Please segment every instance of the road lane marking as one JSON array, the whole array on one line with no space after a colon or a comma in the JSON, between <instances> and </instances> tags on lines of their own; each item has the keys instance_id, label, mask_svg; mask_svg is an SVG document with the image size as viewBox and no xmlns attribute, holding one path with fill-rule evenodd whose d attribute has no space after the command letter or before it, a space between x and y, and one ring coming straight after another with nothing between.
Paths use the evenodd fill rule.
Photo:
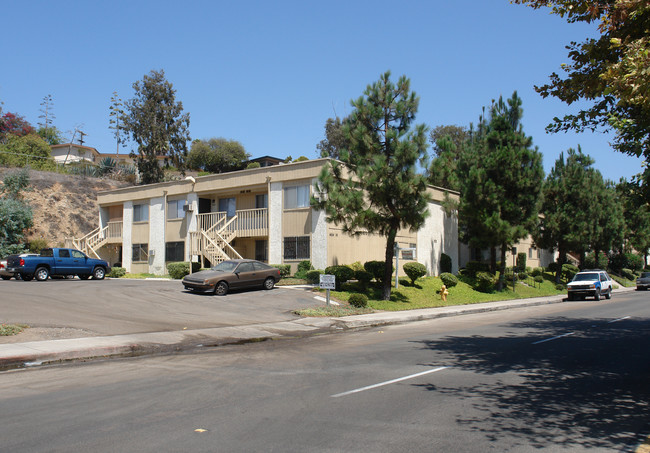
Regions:
<instances>
[{"instance_id":1,"label":"road lane marking","mask_svg":"<svg viewBox=\"0 0 650 453\"><path fill-rule=\"evenodd\" d=\"M565 334L542 340L532 343L534 345L539 344L550 341L568 336L575 334L575 332L571 332Z\"/></svg>"},{"instance_id":2,"label":"road lane marking","mask_svg":"<svg viewBox=\"0 0 650 453\"><path fill-rule=\"evenodd\" d=\"M368 386L337 394L330 396L334 398L348 395L383 386L391 384L410 379L424 375L440 371L449 368L447 367L440 367L428 370L418 373L391 380Z\"/></svg>"},{"instance_id":3,"label":"road lane marking","mask_svg":"<svg viewBox=\"0 0 650 453\"><path fill-rule=\"evenodd\" d=\"M626 317L619 318L608 322L608 324L620 321L627 319L631 318L629 317L631 316L624 316Z\"/></svg>"}]
</instances>

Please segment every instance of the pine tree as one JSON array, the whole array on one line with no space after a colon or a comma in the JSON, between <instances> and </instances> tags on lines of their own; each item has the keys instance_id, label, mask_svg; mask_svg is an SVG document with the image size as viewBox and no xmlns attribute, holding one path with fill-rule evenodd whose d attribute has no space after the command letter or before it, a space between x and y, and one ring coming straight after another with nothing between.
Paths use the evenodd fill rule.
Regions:
<instances>
[{"instance_id":1,"label":"pine tree","mask_svg":"<svg viewBox=\"0 0 650 453\"><path fill-rule=\"evenodd\" d=\"M532 148L532 139L524 134L520 121L522 116L521 101L516 92L505 102L501 98L490 107L489 118L481 117L477 132L470 131L470 139L460 156L458 167L461 190L459 205L459 224L462 240L480 248L490 248L492 256L491 267L495 269L496 249L500 248L500 275L498 289L503 289L506 262L505 258L507 250L518 241L528 236L534 229L537 222L540 190L543 177L542 157L536 148Z\"/></svg>"},{"instance_id":2,"label":"pine tree","mask_svg":"<svg viewBox=\"0 0 650 453\"><path fill-rule=\"evenodd\" d=\"M427 205L429 198L426 192L426 177L418 172L418 163L426 169L426 126L418 125L411 130L420 99L410 90L410 81L403 75L395 85L390 80L390 72L386 72L374 83L366 88L363 96L352 102L354 110L343 127L348 147L340 150L340 161L330 161L319 176L320 182L316 190L327 195L311 201L314 208L325 209L329 221L342 226L344 232L351 234L375 233L386 237L385 262L382 297L386 300L390 298L395 239L399 229L419 230L428 214Z\"/></svg>"}]
</instances>

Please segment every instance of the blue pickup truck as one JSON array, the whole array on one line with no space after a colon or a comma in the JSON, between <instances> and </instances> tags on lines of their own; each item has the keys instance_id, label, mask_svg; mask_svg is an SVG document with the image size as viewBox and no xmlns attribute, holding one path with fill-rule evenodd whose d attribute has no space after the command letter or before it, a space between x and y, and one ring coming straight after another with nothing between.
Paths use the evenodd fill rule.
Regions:
<instances>
[{"instance_id":1,"label":"blue pickup truck","mask_svg":"<svg viewBox=\"0 0 650 453\"><path fill-rule=\"evenodd\" d=\"M75 249L61 248L48 248L42 249L39 256L26 256L22 257L17 255L7 256L7 271L19 275L23 280L30 281L33 277L38 281L43 281L47 280L49 276L61 276L76 275L81 279L87 279L92 276L93 279L102 280L106 274L110 272L110 266L106 261L97 259L90 258L80 251Z\"/></svg>"}]
</instances>

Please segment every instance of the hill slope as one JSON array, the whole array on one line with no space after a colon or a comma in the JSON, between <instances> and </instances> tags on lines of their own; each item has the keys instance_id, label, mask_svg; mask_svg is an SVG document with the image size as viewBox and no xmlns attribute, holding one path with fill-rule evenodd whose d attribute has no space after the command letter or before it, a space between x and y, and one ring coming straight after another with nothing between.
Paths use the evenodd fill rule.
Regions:
<instances>
[{"instance_id":1,"label":"hill slope","mask_svg":"<svg viewBox=\"0 0 650 453\"><path fill-rule=\"evenodd\" d=\"M129 183L107 179L94 178L40 171L30 170L30 191L24 193L24 199L28 201L33 211L34 226L27 233L28 240L39 239L44 239L50 247L63 246L66 237L82 237L99 226L99 213L97 203L97 192L121 187L129 186ZM0 182L5 174L17 170L12 168L0 168Z\"/></svg>"}]
</instances>

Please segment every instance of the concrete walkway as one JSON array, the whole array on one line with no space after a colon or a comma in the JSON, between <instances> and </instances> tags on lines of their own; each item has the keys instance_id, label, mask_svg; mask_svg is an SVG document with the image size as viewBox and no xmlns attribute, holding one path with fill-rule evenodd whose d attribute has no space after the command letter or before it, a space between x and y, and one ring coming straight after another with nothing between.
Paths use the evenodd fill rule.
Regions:
<instances>
[{"instance_id":1,"label":"concrete walkway","mask_svg":"<svg viewBox=\"0 0 650 453\"><path fill-rule=\"evenodd\" d=\"M306 336L320 333L367 327L405 323L445 317L563 302L565 295L545 297L503 301L447 307L422 309L394 312L385 312L335 318L310 317L283 322L216 328L108 336L102 336L7 344L0 345L0 369L27 367L57 362L104 357L147 355L191 350L206 347L249 342L276 338ZM618 288L615 293L630 290L634 288Z\"/></svg>"}]
</instances>

